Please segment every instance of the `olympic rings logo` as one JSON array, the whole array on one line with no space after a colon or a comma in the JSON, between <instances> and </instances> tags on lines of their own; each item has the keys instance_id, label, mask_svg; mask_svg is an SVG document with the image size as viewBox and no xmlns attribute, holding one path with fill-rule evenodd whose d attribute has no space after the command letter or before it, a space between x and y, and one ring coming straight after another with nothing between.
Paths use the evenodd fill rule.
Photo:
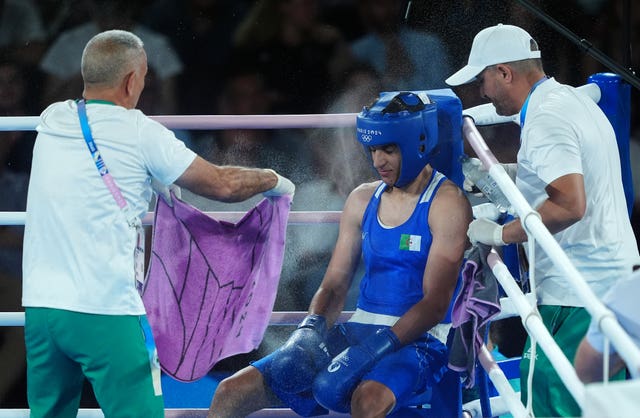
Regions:
<instances>
[{"instance_id":1,"label":"olympic rings logo","mask_svg":"<svg viewBox=\"0 0 640 418\"><path fill-rule=\"evenodd\" d=\"M362 142L370 142L373 138L371 137L373 136L368 134L364 134L360 136Z\"/></svg>"}]
</instances>

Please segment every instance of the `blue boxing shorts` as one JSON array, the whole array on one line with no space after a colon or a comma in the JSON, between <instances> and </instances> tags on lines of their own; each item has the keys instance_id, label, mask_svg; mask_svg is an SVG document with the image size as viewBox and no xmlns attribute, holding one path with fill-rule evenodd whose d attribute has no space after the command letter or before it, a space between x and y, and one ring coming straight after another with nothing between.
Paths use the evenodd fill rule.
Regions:
<instances>
[{"instance_id":1,"label":"blue boxing shorts","mask_svg":"<svg viewBox=\"0 0 640 418\"><path fill-rule=\"evenodd\" d=\"M430 334L424 336L394 352L384 357L369 371L365 374L362 380L371 380L379 382L387 387L394 393L396 400L394 410L408 406L416 406L409 402L418 395L425 392L439 382L447 369L447 362L448 356L446 346ZM266 383L285 406L290 408L299 415L307 417L327 414L328 411L316 402L311 390L295 394L287 393L279 387L279 382L274 380L270 374L270 364L275 352L251 364L262 373ZM330 354L333 358L349 346L357 344L378 330L387 326L347 322L332 327L328 334L327 345ZM291 370L292 375L297 371Z\"/></svg>"}]
</instances>

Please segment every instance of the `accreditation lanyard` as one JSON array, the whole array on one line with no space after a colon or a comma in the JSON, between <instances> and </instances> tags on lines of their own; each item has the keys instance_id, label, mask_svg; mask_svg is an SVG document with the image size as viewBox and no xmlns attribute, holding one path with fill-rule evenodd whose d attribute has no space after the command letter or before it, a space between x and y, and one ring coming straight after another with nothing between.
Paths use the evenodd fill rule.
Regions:
<instances>
[{"instance_id":1,"label":"accreditation lanyard","mask_svg":"<svg viewBox=\"0 0 640 418\"><path fill-rule=\"evenodd\" d=\"M85 101L80 99L77 103L79 120L82 132L87 146L92 156L94 162L102 179L114 198L119 208L125 212L128 216L127 203L105 164L92 136L87 117ZM130 221L129 216L126 220Z\"/></svg>"},{"instance_id":2,"label":"accreditation lanyard","mask_svg":"<svg viewBox=\"0 0 640 418\"><path fill-rule=\"evenodd\" d=\"M111 193L118 206L125 216L130 227L135 228L137 235L137 244L134 253L135 276L138 288L140 288L144 282L144 233L139 217L132 214L130 209L121 191L115 182L107 167L93 138L87 116L85 100L82 99L77 102L78 113L80 124L84 139L94 162L101 177L106 186Z\"/></svg>"},{"instance_id":3,"label":"accreditation lanyard","mask_svg":"<svg viewBox=\"0 0 640 418\"><path fill-rule=\"evenodd\" d=\"M537 87L545 81L549 79L549 77L545 75L545 76L536 82L532 87L526 99L520 112L520 127L522 128L524 125L525 118L528 106L529 100L532 94Z\"/></svg>"}]
</instances>

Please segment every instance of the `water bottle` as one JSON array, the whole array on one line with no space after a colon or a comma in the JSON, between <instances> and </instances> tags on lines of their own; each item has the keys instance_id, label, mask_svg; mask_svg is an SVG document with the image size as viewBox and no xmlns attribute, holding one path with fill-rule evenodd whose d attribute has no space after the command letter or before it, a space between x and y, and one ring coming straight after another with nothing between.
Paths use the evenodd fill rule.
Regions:
<instances>
[{"instance_id":1,"label":"water bottle","mask_svg":"<svg viewBox=\"0 0 640 418\"><path fill-rule=\"evenodd\" d=\"M487 171L482 169L482 163L476 159L475 160L463 155L461 159L463 175L474 184L501 212L509 212L511 209L511 204L499 187L497 183L490 175Z\"/></svg>"}]
</instances>

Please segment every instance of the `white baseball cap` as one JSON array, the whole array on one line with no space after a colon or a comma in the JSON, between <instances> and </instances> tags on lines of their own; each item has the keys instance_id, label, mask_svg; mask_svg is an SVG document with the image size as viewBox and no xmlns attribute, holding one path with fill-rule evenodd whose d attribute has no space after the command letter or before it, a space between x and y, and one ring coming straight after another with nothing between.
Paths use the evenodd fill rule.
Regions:
<instances>
[{"instance_id":1,"label":"white baseball cap","mask_svg":"<svg viewBox=\"0 0 640 418\"><path fill-rule=\"evenodd\" d=\"M467 65L445 80L448 85L457 86L471 82L487 67L492 65L533 58L540 58L541 54L535 41L528 32L517 26L502 24L482 29L474 38Z\"/></svg>"}]
</instances>

